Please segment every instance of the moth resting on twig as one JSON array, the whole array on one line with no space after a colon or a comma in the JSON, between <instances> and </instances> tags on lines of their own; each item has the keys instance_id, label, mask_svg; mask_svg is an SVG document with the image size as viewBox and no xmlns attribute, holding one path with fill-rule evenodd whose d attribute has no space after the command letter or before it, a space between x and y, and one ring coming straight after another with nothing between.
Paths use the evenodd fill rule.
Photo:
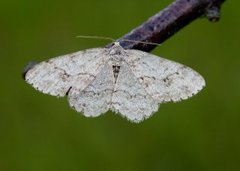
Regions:
<instances>
[{"instance_id":1,"label":"moth resting on twig","mask_svg":"<svg viewBox=\"0 0 240 171\"><path fill-rule=\"evenodd\" d=\"M120 114L133 122L139 122L147 118L157 111L161 103L172 101L176 102L187 99L200 91L205 86L205 82L202 76L190 68L178 63L138 50L123 49L118 42L115 42L111 48L97 48L89 49L66 55L53 58L35 65L25 72L25 80L36 89L46 94L61 97L67 95L70 106L87 117L96 117L110 110Z\"/></svg>"}]
</instances>

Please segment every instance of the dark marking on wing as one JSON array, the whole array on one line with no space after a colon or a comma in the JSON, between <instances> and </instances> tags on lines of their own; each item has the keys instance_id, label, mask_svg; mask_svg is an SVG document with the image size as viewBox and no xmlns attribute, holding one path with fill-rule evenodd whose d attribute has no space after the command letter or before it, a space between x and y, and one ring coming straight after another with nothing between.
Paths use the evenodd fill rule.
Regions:
<instances>
[{"instance_id":1,"label":"dark marking on wing","mask_svg":"<svg viewBox=\"0 0 240 171\"><path fill-rule=\"evenodd\" d=\"M66 95L67 97L69 93L72 88L72 86L67 90Z\"/></svg>"},{"instance_id":2,"label":"dark marking on wing","mask_svg":"<svg viewBox=\"0 0 240 171\"><path fill-rule=\"evenodd\" d=\"M24 69L22 73L22 76L24 80L26 80L25 76L26 78L26 73L31 69L37 64L40 63L35 61L30 61Z\"/></svg>"},{"instance_id":3,"label":"dark marking on wing","mask_svg":"<svg viewBox=\"0 0 240 171\"><path fill-rule=\"evenodd\" d=\"M112 68L113 68L113 72L115 80L116 83L116 81L120 70L120 66L113 65Z\"/></svg>"}]
</instances>

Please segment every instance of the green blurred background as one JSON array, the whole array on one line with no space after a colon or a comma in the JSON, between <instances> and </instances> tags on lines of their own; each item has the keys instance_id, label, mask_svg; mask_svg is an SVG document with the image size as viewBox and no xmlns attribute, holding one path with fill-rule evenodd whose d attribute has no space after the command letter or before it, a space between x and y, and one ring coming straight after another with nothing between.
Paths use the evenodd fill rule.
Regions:
<instances>
[{"instance_id":1,"label":"green blurred background","mask_svg":"<svg viewBox=\"0 0 240 171\"><path fill-rule=\"evenodd\" d=\"M110 112L98 118L86 118L70 108L65 98L58 99L41 93L35 90L24 81L21 76L22 70L29 61L35 60L39 61L88 48L103 46L109 42L101 40L76 39L76 35L96 35L117 38L123 35L172 2L172 0L105 0L99 1L95 0L67 0L20 0L0 0L0 72L1 76L0 121L0 171L57 171L64 170L73 171L90 170L143 171L147 170L154 171L162 170L167 171L183 171L187 170L202 171L234 171L240 170L240 60L239 52L240 28L240 1L227 1L222 8L222 17L219 23L212 23L205 19L199 19L189 25L153 51L154 54L180 62L193 68L203 75L207 83L206 88L197 95L190 99L179 103L170 103L161 105L160 110L149 119L139 124L131 123L121 117Z\"/></svg>"}]
</instances>

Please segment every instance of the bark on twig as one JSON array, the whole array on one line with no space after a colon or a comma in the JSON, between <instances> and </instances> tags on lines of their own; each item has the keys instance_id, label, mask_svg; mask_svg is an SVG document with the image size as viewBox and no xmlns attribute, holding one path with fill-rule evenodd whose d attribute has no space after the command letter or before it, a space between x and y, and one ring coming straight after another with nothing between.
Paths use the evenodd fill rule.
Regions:
<instances>
[{"instance_id":1,"label":"bark on twig","mask_svg":"<svg viewBox=\"0 0 240 171\"><path fill-rule=\"evenodd\" d=\"M124 39L140 41L144 42L161 43L173 35L182 28L197 18L203 16L207 17L211 21L219 21L220 11L221 4L226 0L177 0L171 4L163 10L153 16L147 21L124 36L118 40L123 48L128 49L137 49L148 52L155 48L157 45L146 44L137 42L133 42L125 41ZM112 45L107 45L110 46Z\"/></svg>"}]
</instances>

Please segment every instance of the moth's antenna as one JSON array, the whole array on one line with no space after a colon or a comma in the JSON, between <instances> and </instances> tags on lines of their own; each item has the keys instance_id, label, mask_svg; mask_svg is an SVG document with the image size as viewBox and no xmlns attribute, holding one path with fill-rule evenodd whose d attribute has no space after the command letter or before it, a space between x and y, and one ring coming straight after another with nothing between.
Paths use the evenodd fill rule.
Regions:
<instances>
[{"instance_id":1,"label":"moth's antenna","mask_svg":"<svg viewBox=\"0 0 240 171\"><path fill-rule=\"evenodd\" d=\"M76 36L76 38L80 38L89 39L99 39L106 40L115 41L117 40L110 37L96 36L89 36L79 35L81 36Z\"/></svg>"},{"instance_id":2,"label":"moth's antenna","mask_svg":"<svg viewBox=\"0 0 240 171\"><path fill-rule=\"evenodd\" d=\"M76 38L92 39L98 39L107 40L114 41L116 42L117 40L113 38L109 37L97 36L91 36L79 35L81 36L76 36ZM133 40L126 39L122 38L121 41L131 42L138 43L153 45L157 45L155 46L162 45L158 43L148 42Z\"/></svg>"},{"instance_id":3,"label":"moth's antenna","mask_svg":"<svg viewBox=\"0 0 240 171\"><path fill-rule=\"evenodd\" d=\"M125 38L121 39L121 40L129 42L138 43L146 44L153 45L157 45L157 46L162 44L150 42L139 41L135 40L123 39Z\"/></svg>"}]
</instances>

